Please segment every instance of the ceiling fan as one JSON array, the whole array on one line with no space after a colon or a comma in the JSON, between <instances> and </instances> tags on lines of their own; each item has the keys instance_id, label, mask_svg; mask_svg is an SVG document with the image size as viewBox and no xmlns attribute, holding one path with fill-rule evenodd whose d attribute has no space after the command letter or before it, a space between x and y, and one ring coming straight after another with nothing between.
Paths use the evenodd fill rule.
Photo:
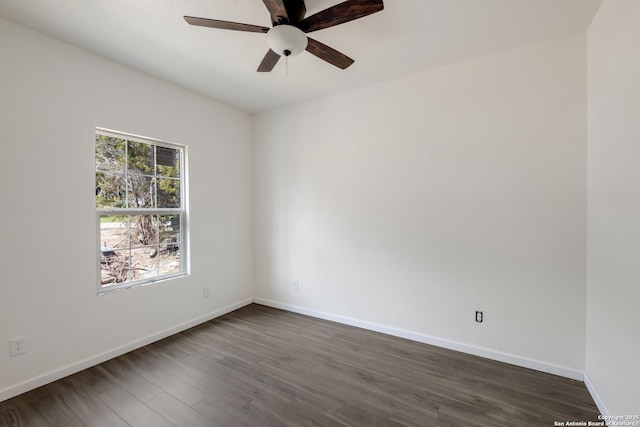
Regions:
<instances>
[{"instance_id":1,"label":"ceiling fan","mask_svg":"<svg viewBox=\"0 0 640 427\"><path fill-rule=\"evenodd\" d=\"M306 10L304 0L262 0L270 13L273 26L272 28L262 26L189 16L184 16L185 21L192 25L230 30L263 33L267 33L267 42L270 48L264 57L257 70L259 72L268 72L273 69L282 55L286 57L298 54L305 50L325 61L343 70L353 64L354 60L340 52L309 37L305 34L351 21L371 14L380 11L384 8L382 0L348 0L305 18Z\"/></svg>"}]
</instances>

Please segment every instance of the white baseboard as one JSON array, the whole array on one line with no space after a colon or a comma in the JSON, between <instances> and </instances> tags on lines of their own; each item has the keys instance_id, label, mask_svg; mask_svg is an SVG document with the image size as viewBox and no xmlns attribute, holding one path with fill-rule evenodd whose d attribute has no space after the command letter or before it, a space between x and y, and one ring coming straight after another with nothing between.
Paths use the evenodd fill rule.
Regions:
<instances>
[{"instance_id":1,"label":"white baseboard","mask_svg":"<svg viewBox=\"0 0 640 427\"><path fill-rule=\"evenodd\" d=\"M586 387L594 401L599 410L601 415L606 416L612 416L606 408L602 399L587 371L585 371L584 376L584 382Z\"/></svg>"},{"instance_id":2,"label":"white baseboard","mask_svg":"<svg viewBox=\"0 0 640 427\"><path fill-rule=\"evenodd\" d=\"M84 360L73 363L51 372L13 386L0 390L0 402L101 363L121 355L175 334L255 302L259 304L365 329L440 347L475 355L486 358L569 378L584 381L602 415L608 415L602 400L588 374L582 371L545 362L440 338L402 329L387 326L343 316L261 298L250 298L227 306L186 322Z\"/></svg>"},{"instance_id":3,"label":"white baseboard","mask_svg":"<svg viewBox=\"0 0 640 427\"><path fill-rule=\"evenodd\" d=\"M160 340L223 315L252 303L253 299L249 298L227 306L207 314L148 336L119 347L77 362L68 365L56 370L24 382L4 389L0 390L0 402L11 398L23 393L91 367L144 346Z\"/></svg>"},{"instance_id":4,"label":"white baseboard","mask_svg":"<svg viewBox=\"0 0 640 427\"><path fill-rule=\"evenodd\" d=\"M431 336L424 334L365 321L343 316L279 302L261 298L254 298L255 303L327 320L361 328L440 347L474 355L498 361L580 381L584 381L584 371L524 357L501 352L485 348Z\"/></svg>"}]
</instances>

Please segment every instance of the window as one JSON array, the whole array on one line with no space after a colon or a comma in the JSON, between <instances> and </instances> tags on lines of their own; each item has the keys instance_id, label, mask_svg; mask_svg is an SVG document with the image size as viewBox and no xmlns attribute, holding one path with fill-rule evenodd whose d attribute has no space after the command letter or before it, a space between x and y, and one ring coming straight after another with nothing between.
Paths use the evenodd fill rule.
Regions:
<instances>
[{"instance_id":1,"label":"window","mask_svg":"<svg viewBox=\"0 0 640 427\"><path fill-rule=\"evenodd\" d=\"M95 140L95 186L96 218L99 232L97 249L98 265L98 294L186 274L186 251L185 166L185 146L105 130L97 128Z\"/></svg>"}]
</instances>

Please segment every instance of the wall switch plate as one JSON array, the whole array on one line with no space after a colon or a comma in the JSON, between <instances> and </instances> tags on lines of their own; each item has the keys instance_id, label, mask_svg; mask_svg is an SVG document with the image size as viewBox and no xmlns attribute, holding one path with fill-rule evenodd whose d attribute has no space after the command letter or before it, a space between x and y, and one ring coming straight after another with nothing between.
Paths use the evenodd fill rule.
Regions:
<instances>
[{"instance_id":1,"label":"wall switch plate","mask_svg":"<svg viewBox=\"0 0 640 427\"><path fill-rule=\"evenodd\" d=\"M210 289L209 287L205 287L204 289L204 293L203 294L204 298L208 298L210 295Z\"/></svg>"},{"instance_id":2,"label":"wall switch plate","mask_svg":"<svg viewBox=\"0 0 640 427\"><path fill-rule=\"evenodd\" d=\"M298 289L299 291L299 283L298 281L294 281L293 284L293 289L297 291Z\"/></svg>"},{"instance_id":3,"label":"wall switch plate","mask_svg":"<svg viewBox=\"0 0 640 427\"><path fill-rule=\"evenodd\" d=\"M21 337L10 340L10 355L11 357L18 356L18 355L26 353L25 343L25 339L24 337Z\"/></svg>"}]
</instances>

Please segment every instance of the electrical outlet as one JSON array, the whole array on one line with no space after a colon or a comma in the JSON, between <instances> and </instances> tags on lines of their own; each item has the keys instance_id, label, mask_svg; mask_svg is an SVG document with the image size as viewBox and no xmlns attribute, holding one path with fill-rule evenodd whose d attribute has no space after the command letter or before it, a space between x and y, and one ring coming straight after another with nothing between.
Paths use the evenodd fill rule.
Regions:
<instances>
[{"instance_id":1,"label":"electrical outlet","mask_svg":"<svg viewBox=\"0 0 640 427\"><path fill-rule=\"evenodd\" d=\"M483 321L483 312L481 311L476 311L475 314L475 321L479 323L482 323Z\"/></svg>"},{"instance_id":2,"label":"electrical outlet","mask_svg":"<svg viewBox=\"0 0 640 427\"><path fill-rule=\"evenodd\" d=\"M204 295L203 293L204 298L209 298L210 294L210 289L209 287L205 287L204 290Z\"/></svg>"},{"instance_id":3,"label":"electrical outlet","mask_svg":"<svg viewBox=\"0 0 640 427\"><path fill-rule=\"evenodd\" d=\"M297 280L293 282L293 289L297 291L299 290L299 280L298 282Z\"/></svg>"},{"instance_id":4,"label":"electrical outlet","mask_svg":"<svg viewBox=\"0 0 640 427\"><path fill-rule=\"evenodd\" d=\"M17 338L10 340L10 355L11 357L18 356L18 355L26 353L25 342L25 338L23 337L19 337L21 338Z\"/></svg>"}]
</instances>

